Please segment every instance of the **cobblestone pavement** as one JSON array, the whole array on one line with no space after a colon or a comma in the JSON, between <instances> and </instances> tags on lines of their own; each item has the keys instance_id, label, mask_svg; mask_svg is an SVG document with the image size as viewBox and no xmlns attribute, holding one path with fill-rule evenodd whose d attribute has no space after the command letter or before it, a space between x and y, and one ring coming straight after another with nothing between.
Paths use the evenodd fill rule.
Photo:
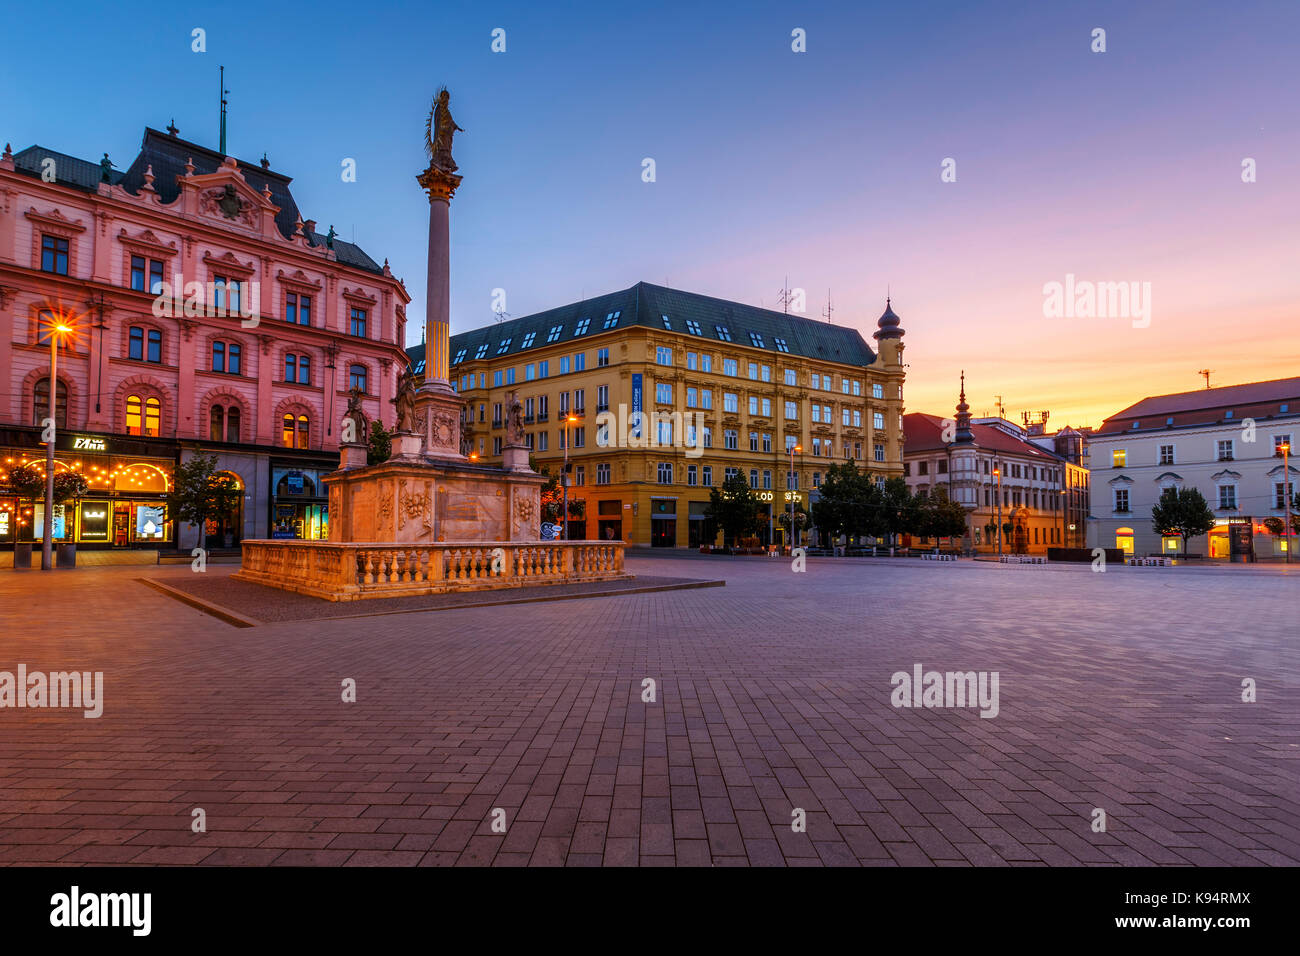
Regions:
<instances>
[{"instance_id":1,"label":"cobblestone pavement","mask_svg":"<svg viewBox=\"0 0 1300 956\"><path fill-rule=\"evenodd\" d=\"M104 715L87 720L78 709L0 709L0 863L434 865L915 865L1300 864L1299 574L1067 567L812 560L800 575L785 560L630 557L628 569L645 574L727 579L727 587L237 629L143 586L136 577L189 575L187 566L0 573L0 671L103 671ZM999 714L986 720L973 708L893 708L890 675L924 669L999 672ZM1243 678L1257 682L1258 702L1242 703ZM357 702L342 702L341 681L356 680ZM206 813L206 833L191 832L192 811ZM1106 811L1106 832L1092 832L1094 809ZM655 701L642 702L642 679L655 680ZM791 830L794 810L806 811L806 832ZM494 807L504 811L506 833L493 833Z\"/></svg>"}]
</instances>

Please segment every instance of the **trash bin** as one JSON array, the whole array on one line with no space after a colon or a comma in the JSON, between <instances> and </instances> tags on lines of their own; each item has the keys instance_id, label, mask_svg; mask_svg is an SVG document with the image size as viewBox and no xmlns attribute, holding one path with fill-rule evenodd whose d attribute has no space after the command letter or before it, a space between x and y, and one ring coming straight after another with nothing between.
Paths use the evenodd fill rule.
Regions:
<instances>
[{"instance_id":1,"label":"trash bin","mask_svg":"<svg viewBox=\"0 0 1300 956\"><path fill-rule=\"evenodd\" d=\"M32 543L16 543L14 553L14 568L31 568L32 555L33 547Z\"/></svg>"},{"instance_id":2,"label":"trash bin","mask_svg":"<svg viewBox=\"0 0 1300 956\"><path fill-rule=\"evenodd\" d=\"M57 544L56 568L76 568L76 543Z\"/></svg>"}]
</instances>

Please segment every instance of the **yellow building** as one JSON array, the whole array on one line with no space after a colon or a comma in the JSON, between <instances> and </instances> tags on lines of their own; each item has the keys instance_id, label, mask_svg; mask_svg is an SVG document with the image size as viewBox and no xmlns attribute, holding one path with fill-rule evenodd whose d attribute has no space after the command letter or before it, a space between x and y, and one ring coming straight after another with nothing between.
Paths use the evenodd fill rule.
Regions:
<instances>
[{"instance_id":1,"label":"yellow building","mask_svg":"<svg viewBox=\"0 0 1300 956\"><path fill-rule=\"evenodd\" d=\"M629 289L451 336L451 381L466 401L467 452L490 464L501 460L511 393L518 393L527 441L539 469L561 473L569 430L570 498L582 501L583 518L570 518L569 538L620 539L632 545L697 547L704 542L701 530L710 492L734 470L745 476L758 496L779 516L793 498L806 508L828 467L849 458L881 478L901 476L902 328L888 306L875 333L879 355L851 328L640 282ZM423 345L408 350L416 374L423 374ZM759 537L781 539L781 528L768 524Z\"/></svg>"}]
</instances>

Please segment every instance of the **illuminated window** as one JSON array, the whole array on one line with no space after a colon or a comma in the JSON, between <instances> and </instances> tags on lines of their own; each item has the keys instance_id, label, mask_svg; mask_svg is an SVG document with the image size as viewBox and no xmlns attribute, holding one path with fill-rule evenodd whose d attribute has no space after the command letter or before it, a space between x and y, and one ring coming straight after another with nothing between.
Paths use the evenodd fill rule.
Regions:
<instances>
[{"instance_id":1,"label":"illuminated window","mask_svg":"<svg viewBox=\"0 0 1300 956\"><path fill-rule=\"evenodd\" d=\"M305 415L284 414L282 421L282 443L285 447L305 449L309 444L310 425L309 420Z\"/></svg>"},{"instance_id":2,"label":"illuminated window","mask_svg":"<svg viewBox=\"0 0 1300 956\"><path fill-rule=\"evenodd\" d=\"M161 406L158 399L152 397L145 399L138 395L129 395L126 400L126 429L128 434L150 436L158 436L160 428Z\"/></svg>"},{"instance_id":3,"label":"illuminated window","mask_svg":"<svg viewBox=\"0 0 1300 956\"><path fill-rule=\"evenodd\" d=\"M1117 449L1112 452L1112 466L1117 468L1126 466L1126 449Z\"/></svg>"}]
</instances>

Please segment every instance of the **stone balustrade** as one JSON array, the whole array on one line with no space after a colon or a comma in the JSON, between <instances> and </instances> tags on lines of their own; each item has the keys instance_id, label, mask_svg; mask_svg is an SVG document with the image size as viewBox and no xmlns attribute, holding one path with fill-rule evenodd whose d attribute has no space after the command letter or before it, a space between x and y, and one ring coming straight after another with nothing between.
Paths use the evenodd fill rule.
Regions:
<instances>
[{"instance_id":1,"label":"stone balustrade","mask_svg":"<svg viewBox=\"0 0 1300 956\"><path fill-rule=\"evenodd\" d=\"M624 569L624 543L601 541L483 542L440 542L435 544L367 543L291 540L246 540L242 542L242 566L234 578L335 601L610 580L631 577Z\"/></svg>"}]
</instances>

